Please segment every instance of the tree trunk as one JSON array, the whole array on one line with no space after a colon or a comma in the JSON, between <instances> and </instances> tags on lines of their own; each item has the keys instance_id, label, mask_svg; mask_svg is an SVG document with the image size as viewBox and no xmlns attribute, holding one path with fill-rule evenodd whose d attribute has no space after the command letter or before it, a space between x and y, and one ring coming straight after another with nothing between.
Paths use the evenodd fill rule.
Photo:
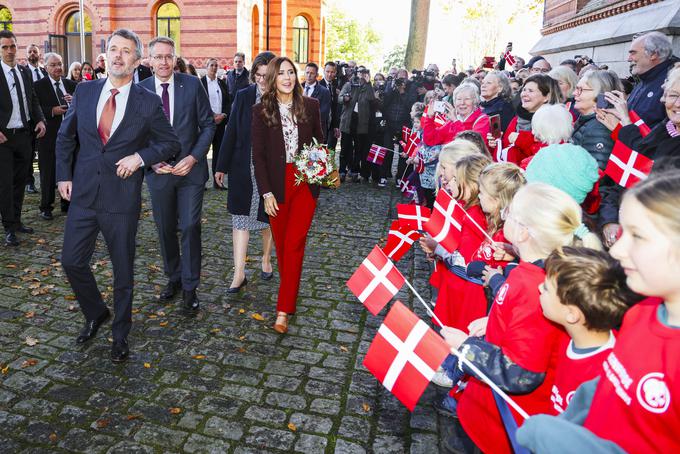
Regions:
<instances>
[{"instance_id":1,"label":"tree trunk","mask_svg":"<svg viewBox=\"0 0 680 454\"><path fill-rule=\"evenodd\" d=\"M430 7L430 0L411 0L411 13L409 35L406 52L405 65L408 70L424 68L425 50L426 52L428 30Z\"/></svg>"}]
</instances>

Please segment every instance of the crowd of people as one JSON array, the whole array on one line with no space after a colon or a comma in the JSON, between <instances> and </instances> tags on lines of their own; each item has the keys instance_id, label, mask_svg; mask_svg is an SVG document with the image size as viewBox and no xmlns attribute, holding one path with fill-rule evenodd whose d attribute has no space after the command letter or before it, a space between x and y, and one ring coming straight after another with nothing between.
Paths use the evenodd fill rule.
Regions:
<instances>
[{"instance_id":1,"label":"crowd of people","mask_svg":"<svg viewBox=\"0 0 680 454\"><path fill-rule=\"evenodd\" d=\"M486 59L479 68L458 73L455 66L441 75L435 64L419 72L396 68L375 75L355 62L307 63L301 76L290 59L266 51L254 57L249 71L242 53L234 55L234 67L222 75L216 58L207 60L202 78L176 54L173 40L159 36L148 43L148 58L143 59L140 39L130 30L118 30L109 37L106 50L93 65L73 62L64 76L62 57L52 52L41 58L38 46L27 47L27 66L16 64L16 37L1 30L0 207L8 247L20 244L17 235L33 233L21 220L24 193L31 184L33 149L39 152L42 219L51 220L57 185L66 219L62 263L87 321L76 342L87 343L110 316L89 266L99 231L107 243L114 270L113 362L125 361L129 354L135 245L143 179L147 180L167 282L159 299L170 300L181 291L185 310L198 311L201 262L201 213L204 190L212 171L215 190L228 186L228 210L232 214L234 273L228 293L239 293L248 283L245 270L250 231L262 232L261 280L273 278L271 251L276 246L280 282L275 330L286 334L289 316L295 313L306 239L320 191L318 185L295 185L294 155L313 140L339 148L339 180L409 187L412 202L432 208L442 190L467 210L457 249L451 252L426 234L419 242L431 265L432 302L445 342L465 356L465 363L452 354L435 374L434 382L451 390L435 407L459 422L468 436L463 449L489 452L552 451L634 452L678 449L674 428L680 420L680 406L673 397L680 344L680 285L674 274L680 270L680 175L676 150L680 144L680 75L668 36L654 31L635 37L630 46L631 77L625 77L582 57L553 66L539 55L526 62L507 46L496 65ZM628 191L605 171L616 146L625 146L654 161L650 176ZM532 417L526 421L468 367L471 362ZM373 143L390 150L380 165L366 159ZM212 147L212 170L206 159Z\"/></svg>"}]
</instances>

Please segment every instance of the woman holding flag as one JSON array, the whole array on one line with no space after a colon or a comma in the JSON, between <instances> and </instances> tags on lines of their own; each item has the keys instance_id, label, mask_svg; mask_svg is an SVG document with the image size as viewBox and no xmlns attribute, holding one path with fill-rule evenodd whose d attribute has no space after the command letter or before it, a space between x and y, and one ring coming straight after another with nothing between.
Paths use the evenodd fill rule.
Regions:
<instances>
[{"instance_id":1,"label":"woman holding flag","mask_svg":"<svg viewBox=\"0 0 680 454\"><path fill-rule=\"evenodd\" d=\"M295 313L307 235L312 221L320 189L318 185L296 182L296 169L294 159L304 146L323 139L318 101L312 98L303 97L294 63L288 57L277 57L269 63L265 79L266 87L259 104L253 107L252 125L253 159L258 189L264 200L264 208L269 218L276 249L280 281L277 306L277 317L273 328L280 333L286 333L288 329L288 316Z\"/></svg>"}]
</instances>

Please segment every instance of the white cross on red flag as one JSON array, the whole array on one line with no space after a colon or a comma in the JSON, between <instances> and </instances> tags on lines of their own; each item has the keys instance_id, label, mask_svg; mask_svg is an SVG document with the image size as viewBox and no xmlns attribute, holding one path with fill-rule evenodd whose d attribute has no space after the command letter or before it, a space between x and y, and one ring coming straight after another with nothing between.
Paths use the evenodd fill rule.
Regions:
<instances>
[{"instance_id":1,"label":"white cross on red flag","mask_svg":"<svg viewBox=\"0 0 680 454\"><path fill-rule=\"evenodd\" d=\"M400 227L412 230L418 230L423 231L425 223L429 221L431 215L431 211L429 208L414 204L397 204L396 208L397 208L398 219Z\"/></svg>"},{"instance_id":2,"label":"white cross on red flag","mask_svg":"<svg viewBox=\"0 0 680 454\"><path fill-rule=\"evenodd\" d=\"M386 154L389 150L387 148L379 146L380 145L373 144L370 149L366 160L375 164L380 165L383 163Z\"/></svg>"},{"instance_id":3,"label":"white cross on red flag","mask_svg":"<svg viewBox=\"0 0 680 454\"><path fill-rule=\"evenodd\" d=\"M347 282L346 284L352 292L366 307L373 315L377 315L382 309L399 291L404 284L405 278L394 265L393 263L378 246L375 246L371 252Z\"/></svg>"},{"instance_id":4,"label":"white cross on red flag","mask_svg":"<svg viewBox=\"0 0 680 454\"><path fill-rule=\"evenodd\" d=\"M632 187L640 181L646 179L649 175L653 167L654 161L647 157L631 149L622 142L617 141L614 146L611 153L604 173L608 175L620 185L626 188Z\"/></svg>"},{"instance_id":5,"label":"white cross on red flag","mask_svg":"<svg viewBox=\"0 0 680 454\"><path fill-rule=\"evenodd\" d=\"M403 126L402 129L402 142L406 143L411 135L411 129L405 126Z\"/></svg>"},{"instance_id":6,"label":"white cross on red flag","mask_svg":"<svg viewBox=\"0 0 680 454\"><path fill-rule=\"evenodd\" d=\"M370 346L363 363L370 372L412 412L419 399L433 377L435 372L450 352L450 348L445 341L398 300L393 305Z\"/></svg>"},{"instance_id":7,"label":"white cross on red flag","mask_svg":"<svg viewBox=\"0 0 680 454\"><path fill-rule=\"evenodd\" d=\"M510 52L511 51L506 51L502 56L503 59L510 65L514 65L516 61L514 57Z\"/></svg>"},{"instance_id":8,"label":"white cross on red flag","mask_svg":"<svg viewBox=\"0 0 680 454\"><path fill-rule=\"evenodd\" d=\"M643 138L651 132L651 128L644 122L634 110L631 110L629 113L630 120L637 126Z\"/></svg>"},{"instance_id":9,"label":"white cross on red flag","mask_svg":"<svg viewBox=\"0 0 680 454\"><path fill-rule=\"evenodd\" d=\"M416 132L412 133L407 142L405 147L405 151L408 157L412 158L416 156L421 140L418 136Z\"/></svg>"},{"instance_id":10,"label":"white cross on red flag","mask_svg":"<svg viewBox=\"0 0 680 454\"><path fill-rule=\"evenodd\" d=\"M398 221L393 221L388 234L386 245L382 250L389 258L396 262L400 260L408 251L414 242L418 240L422 235L417 231L410 228L405 228L400 226Z\"/></svg>"},{"instance_id":11,"label":"white cross on red flag","mask_svg":"<svg viewBox=\"0 0 680 454\"><path fill-rule=\"evenodd\" d=\"M441 113L437 113L434 117L434 123L438 126L442 126L446 124L448 120L447 120L446 116Z\"/></svg>"},{"instance_id":12,"label":"white cross on red flag","mask_svg":"<svg viewBox=\"0 0 680 454\"><path fill-rule=\"evenodd\" d=\"M430 220L424 226L424 230L430 234L432 238L448 251L453 252L457 249L460 242L462 227L466 214L463 208L449 195L444 190L440 190L435 200Z\"/></svg>"}]
</instances>

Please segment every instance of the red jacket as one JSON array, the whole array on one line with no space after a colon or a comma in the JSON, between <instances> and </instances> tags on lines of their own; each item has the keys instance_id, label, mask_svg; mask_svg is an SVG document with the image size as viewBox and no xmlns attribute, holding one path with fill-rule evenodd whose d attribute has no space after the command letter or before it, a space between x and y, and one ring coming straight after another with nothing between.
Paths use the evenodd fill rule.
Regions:
<instances>
[{"instance_id":1,"label":"red jacket","mask_svg":"<svg viewBox=\"0 0 680 454\"><path fill-rule=\"evenodd\" d=\"M471 130L480 133L485 140L490 130L490 123L489 118L479 107L464 120L450 121L438 128L433 119L426 116L421 117L421 125L423 132L423 139L426 145L431 146L446 144L454 140L460 132Z\"/></svg>"},{"instance_id":2,"label":"red jacket","mask_svg":"<svg viewBox=\"0 0 680 454\"><path fill-rule=\"evenodd\" d=\"M502 146L499 150L496 146L490 150L494 161L501 162L511 162L519 165L522 160L537 153L542 146L534 137L532 131L517 131L518 118L516 115L511 121L506 130L502 138ZM510 145L509 134L517 132L518 136L515 141L514 145Z\"/></svg>"}]
</instances>

